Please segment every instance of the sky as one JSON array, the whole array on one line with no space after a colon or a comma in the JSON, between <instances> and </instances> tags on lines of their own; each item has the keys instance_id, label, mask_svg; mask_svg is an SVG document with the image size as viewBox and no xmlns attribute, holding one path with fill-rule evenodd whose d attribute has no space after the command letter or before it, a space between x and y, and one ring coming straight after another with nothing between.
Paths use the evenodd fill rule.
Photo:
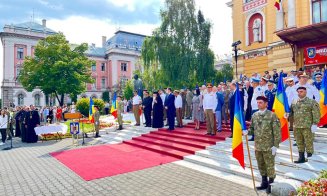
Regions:
<instances>
[{"instance_id":1,"label":"sky","mask_svg":"<svg viewBox=\"0 0 327 196\"><path fill-rule=\"evenodd\" d=\"M94 43L100 47L101 45L102 36L107 36L108 40L118 29L146 35L151 35L153 29L160 26L160 10L164 5L164 0L1 0L0 9L0 31L3 31L4 24L16 24L24 22L33 21L42 24L42 19L47 19L47 27L58 32L63 32L69 42L79 44L84 42L89 44ZM201 9L206 19L213 23L210 47L216 55L231 54L232 32L232 26L231 9L225 5L231 0L195 0L197 9ZM0 50L0 62L1 68L0 81L2 81L3 55L3 49L1 45Z\"/></svg>"}]
</instances>

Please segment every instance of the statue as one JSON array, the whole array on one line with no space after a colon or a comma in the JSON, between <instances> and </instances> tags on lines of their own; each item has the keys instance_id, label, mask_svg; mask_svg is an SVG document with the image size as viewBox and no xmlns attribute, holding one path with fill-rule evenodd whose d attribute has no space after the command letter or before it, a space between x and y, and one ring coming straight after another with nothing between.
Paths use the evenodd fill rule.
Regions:
<instances>
[{"instance_id":1,"label":"statue","mask_svg":"<svg viewBox=\"0 0 327 196\"><path fill-rule=\"evenodd\" d=\"M262 30L261 29L261 20L257 18L257 19L254 20L253 26L252 31L253 29L253 42L258 42L262 41L261 38L262 37L261 34Z\"/></svg>"},{"instance_id":2,"label":"statue","mask_svg":"<svg viewBox=\"0 0 327 196\"><path fill-rule=\"evenodd\" d=\"M135 74L134 77L134 91L137 91L139 96L144 97L142 96L143 94L143 83L141 79L139 78L137 74Z\"/></svg>"}]
</instances>

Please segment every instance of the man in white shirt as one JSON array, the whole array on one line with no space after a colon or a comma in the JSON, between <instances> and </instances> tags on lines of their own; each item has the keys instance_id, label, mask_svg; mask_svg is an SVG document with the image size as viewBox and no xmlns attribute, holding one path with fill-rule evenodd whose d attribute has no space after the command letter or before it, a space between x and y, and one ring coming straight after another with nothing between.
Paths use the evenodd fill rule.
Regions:
<instances>
[{"instance_id":1,"label":"man in white shirt","mask_svg":"<svg viewBox=\"0 0 327 196\"><path fill-rule=\"evenodd\" d=\"M298 83L299 79L297 76L297 71L296 70L292 70L291 72L291 76L289 77L293 78L294 84Z\"/></svg>"},{"instance_id":2,"label":"man in white shirt","mask_svg":"<svg viewBox=\"0 0 327 196\"><path fill-rule=\"evenodd\" d=\"M215 110L217 106L218 102L217 101L216 95L212 90L213 87L211 83L210 82L207 86L207 92L208 93L204 94L203 103L203 108L205 112L206 118L207 135L212 135L212 136L216 135L215 123Z\"/></svg>"},{"instance_id":3,"label":"man in white shirt","mask_svg":"<svg viewBox=\"0 0 327 196\"><path fill-rule=\"evenodd\" d=\"M142 102L142 101L141 97L137 94L137 91L134 91L134 96L132 100L133 110L134 115L136 122L135 126L140 126L140 116L139 112L140 106Z\"/></svg>"},{"instance_id":4,"label":"man in white shirt","mask_svg":"<svg viewBox=\"0 0 327 196\"><path fill-rule=\"evenodd\" d=\"M160 89L159 92L160 98L162 99L163 107L167 96L164 91L165 90ZM167 112L164 106L163 113L164 111L163 120L165 121L167 117ZM165 125L168 126L168 124Z\"/></svg>"},{"instance_id":5,"label":"man in white shirt","mask_svg":"<svg viewBox=\"0 0 327 196\"><path fill-rule=\"evenodd\" d=\"M294 84L295 86L294 78L292 77L290 77L285 80L287 85L287 86L285 90L286 95L287 97L289 108L291 107L292 102L298 98L298 94L296 90L294 88ZM293 125L294 119L291 117L289 117L289 121L290 125L289 127L290 131L293 131Z\"/></svg>"},{"instance_id":6,"label":"man in white shirt","mask_svg":"<svg viewBox=\"0 0 327 196\"><path fill-rule=\"evenodd\" d=\"M177 90L174 91L175 100L174 102L176 110L177 127L183 128L181 127L183 127L182 118L182 111L183 103L182 98L179 91Z\"/></svg>"},{"instance_id":7,"label":"man in white shirt","mask_svg":"<svg viewBox=\"0 0 327 196\"><path fill-rule=\"evenodd\" d=\"M297 90L299 86L300 87L305 87L307 91L307 95L306 96L311 99L313 99L319 103L320 99L320 95L318 89L314 86L310 84L307 82L309 77L305 72L299 76L299 82L295 85L293 86L294 90Z\"/></svg>"}]
</instances>

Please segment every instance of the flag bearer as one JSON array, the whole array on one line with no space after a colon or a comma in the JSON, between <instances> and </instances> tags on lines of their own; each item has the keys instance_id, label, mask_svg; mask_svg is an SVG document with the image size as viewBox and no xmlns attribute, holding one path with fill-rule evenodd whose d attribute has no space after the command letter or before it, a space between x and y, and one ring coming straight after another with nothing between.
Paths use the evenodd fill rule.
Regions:
<instances>
[{"instance_id":1,"label":"flag bearer","mask_svg":"<svg viewBox=\"0 0 327 196\"><path fill-rule=\"evenodd\" d=\"M255 154L258 165L259 170L262 177L262 181L261 185L256 190L262 190L266 189L267 194L271 192L271 183L273 183L276 175L275 172L275 157L281 138L281 127L280 122L276 114L271 111L267 110L268 102L267 98L263 96L259 96L256 98L257 102L259 111L253 114L251 121L251 125L249 130L249 134L254 134L256 136L254 140L255 142ZM242 134L247 135L247 131ZM267 180L269 176L269 181Z\"/></svg>"},{"instance_id":2,"label":"flag bearer","mask_svg":"<svg viewBox=\"0 0 327 196\"><path fill-rule=\"evenodd\" d=\"M100 123L100 115L99 108L98 106L94 106L95 110L94 117L94 119L95 132L96 132L95 138L102 137L99 135Z\"/></svg>"},{"instance_id":3,"label":"flag bearer","mask_svg":"<svg viewBox=\"0 0 327 196\"><path fill-rule=\"evenodd\" d=\"M123 125L122 115L124 111L124 101L123 103L122 98L123 97L119 96L117 98L117 117L119 126L118 130L122 130L123 129L122 125Z\"/></svg>"}]
</instances>

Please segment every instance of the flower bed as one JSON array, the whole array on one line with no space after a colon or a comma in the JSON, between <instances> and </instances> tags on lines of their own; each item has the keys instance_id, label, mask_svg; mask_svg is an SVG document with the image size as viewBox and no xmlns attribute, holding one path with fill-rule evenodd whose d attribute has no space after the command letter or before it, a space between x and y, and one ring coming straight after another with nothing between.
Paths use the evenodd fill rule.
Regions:
<instances>
[{"instance_id":1,"label":"flower bed","mask_svg":"<svg viewBox=\"0 0 327 196\"><path fill-rule=\"evenodd\" d=\"M327 195L327 170L322 170L318 178L317 179L313 179L303 183L297 190L298 194L296 195L301 196L308 196L306 195L315 196L323 196Z\"/></svg>"}]
</instances>

